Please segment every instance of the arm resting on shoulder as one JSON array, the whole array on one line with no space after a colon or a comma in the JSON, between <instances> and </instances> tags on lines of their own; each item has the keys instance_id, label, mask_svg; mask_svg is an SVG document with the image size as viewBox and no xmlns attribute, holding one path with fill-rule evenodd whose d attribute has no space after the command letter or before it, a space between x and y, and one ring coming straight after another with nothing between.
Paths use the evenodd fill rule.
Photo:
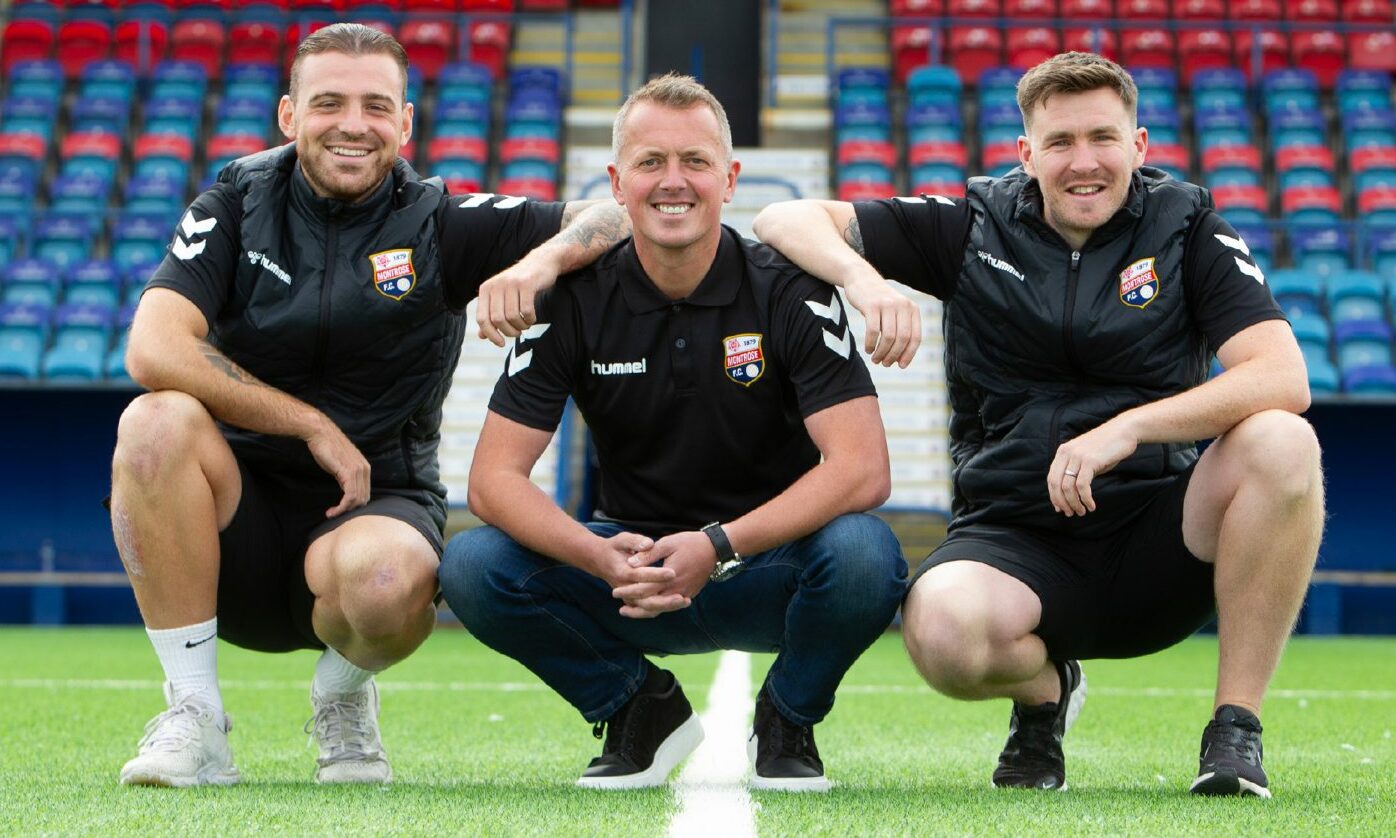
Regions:
<instances>
[{"instance_id":1,"label":"arm resting on shoulder","mask_svg":"<svg viewBox=\"0 0 1396 838\"><path fill-rule=\"evenodd\" d=\"M612 246L632 233L629 218L623 208L610 199L567 202L564 208L559 232L524 256L520 261L486 281L479 289L476 316L479 336L503 347L506 338L517 337L523 330L536 323L535 298L538 293L551 287L559 276L588 266Z\"/></svg>"},{"instance_id":2,"label":"arm resting on shoulder","mask_svg":"<svg viewBox=\"0 0 1396 838\"><path fill-rule=\"evenodd\" d=\"M904 368L910 363L921 342L920 309L914 302L888 285L886 281L864 257L863 239L853 204L841 201L804 199L770 204L759 213L753 223L753 230L759 238L779 251L789 260L818 279L844 289L849 301L867 320L864 344L872 362L888 366L895 363Z\"/></svg>"}]
</instances>

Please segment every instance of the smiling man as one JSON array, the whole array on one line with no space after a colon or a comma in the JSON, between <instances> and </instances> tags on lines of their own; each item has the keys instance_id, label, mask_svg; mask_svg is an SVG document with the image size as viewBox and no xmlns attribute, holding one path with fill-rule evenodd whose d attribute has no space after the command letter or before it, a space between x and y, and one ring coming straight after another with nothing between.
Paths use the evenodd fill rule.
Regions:
<instances>
[{"instance_id":1,"label":"smiling man","mask_svg":"<svg viewBox=\"0 0 1396 838\"><path fill-rule=\"evenodd\" d=\"M412 133L413 105L405 100L407 58L397 41L367 26L336 23L301 42L276 117L290 144L231 163L186 212L139 305L130 335L127 369L150 392L135 399L121 417L113 466L112 523L116 543L166 679L167 710L152 720L135 756L121 769L121 783L167 786L237 783L216 669L216 638L258 651L322 650L311 686L312 730L319 747L317 782L383 783L392 776L378 733L378 695L373 675L417 649L435 624L436 573L446 515L437 457L442 408L466 329L461 310L480 293L480 333L501 342L532 318L533 289L594 259L623 234L627 223L612 201L589 208L488 195L449 198L437 181L423 181L398 155Z\"/></svg>"},{"instance_id":2,"label":"smiling man","mask_svg":"<svg viewBox=\"0 0 1396 838\"><path fill-rule=\"evenodd\" d=\"M769 206L756 220L756 233L806 269L862 298L888 299L885 276L944 299L945 361L950 403L954 501L948 538L920 567L904 607L903 636L914 663L932 687L954 698L1013 698L1010 734L992 779L998 787L1066 788L1062 738L1086 696L1079 658L1141 656L1181 641L1217 614L1221 655L1212 721L1204 729L1199 774L1190 789L1197 794L1271 794L1261 762L1260 705L1305 592L1322 533L1323 501L1318 443L1299 414L1310 402L1302 355L1244 242L1212 208L1209 193L1145 166L1148 131L1136 124L1137 86L1120 66L1092 54L1067 53L1035 66L1017 84L1026 135L1019 139L1021 167L1001 178L972 178L965 199L926 196L854 204L804 201ZM1208 361L1214 353L1227 372L1208 381ZM1200 457L1194 442L1216 438Z\"/></svg>"},{"instance_id":3,"label":"smiling man","mask_svg":"<svg viewBox=\"0 0 1396 838\"><path fill-rule=\"evenodd\" d=\"M577 783L597 790L659 786L703 738L699 722L673 675L651 664L645 655L697 653L721 649L778 652L758 696L751 739L755 788L820 792L830 787L813 736L849 666L888 625L904 589L905 565L898 543L883 521L861 512L883 503L890 488L887 448L871 379L852 343L838 293L720 223L721 208L733 195L739 170L721 103L692 78L670 75L644 85L620 109L613 128L612 191L631 219L634 234L588 269L565 278L538 303L538 323L519 339L493 394L470 474L470 508L489 525L459 535L448 545L439 576L447 602L476 638L526 665L579 711L606 743ZM600 472L596 516L586 525L572 519L529 480L530 471L552 436L570 395L579 407L595 440Z\"/></svg>"}]
</instances>

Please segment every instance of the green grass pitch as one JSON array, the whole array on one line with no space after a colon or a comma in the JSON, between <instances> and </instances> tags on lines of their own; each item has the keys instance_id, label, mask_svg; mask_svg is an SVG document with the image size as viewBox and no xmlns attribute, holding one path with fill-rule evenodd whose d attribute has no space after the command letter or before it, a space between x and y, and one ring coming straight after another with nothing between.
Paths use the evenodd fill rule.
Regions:
<instances>
[{"instance_id":1,"label":"green grass pitch","mask_svg":"<svg viewBox=\"0 0 1396 838\"><path fill-rule=\"evenodd\" d=\"M578 716L520 666L484 648L462 631L442 628L417 654L382 677L382 728L397 780L388 788L317 787L312 781L314 753L300 727L306 721L313 654L255 655L223 644L219 651L226 703L234 719L232 746L245 781L238 787L178 791L117 786L117 771L134 750L144 722L161 708L158 667L140 628L51 630L0 628L0 834L289 834L663 835L677 808L672 789L612 794L576 790L570 783L600 747ZM1194 799L1186 794L1214 680L1216 641L1200 637L1150 659L1088 662L1089 701L1066 743L1070 791L1059 793L994 791L988 779L1007 729L1007 702L959 703L932 694L914 674L895 635L887 635L850 672L831 717L816 729L834 791L826 796L755 793L757 833L765 836L850 835L1393 835L1396 825L1396 639L1297 639L1291 644L1264 711L1265 746L1275 799ZM701 713L718 658L710 656L667 659ZM770 658L758 655L753 668L754 691Z\"/></svg>"}]
</instances>

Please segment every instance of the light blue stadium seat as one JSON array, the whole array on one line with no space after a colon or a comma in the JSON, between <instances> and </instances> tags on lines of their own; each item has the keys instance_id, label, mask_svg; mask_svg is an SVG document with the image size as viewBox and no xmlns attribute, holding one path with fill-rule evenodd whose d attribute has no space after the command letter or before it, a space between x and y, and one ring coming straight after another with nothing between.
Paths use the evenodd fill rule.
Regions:
<instances>
[{"instance_id":1,"label":"light blue stadium seat","mask_svg":"<svg viewBox=\"0 0 1396 838\"><path fill-rule=\"evenodd\" d=\"M1386 315L1387 286L1381 277L1372 272L1356 270L1335 272L1328 279L1326 285L1326 297L1330 319L1336 324L1351 321L1382 320Z\"/></svg>"},{"instance_id":2,"label":"light blue stadium seat","mask_svg":"<svg viewBox=\"0 0 1396 838\"><path fill-rule=\"evenodd\" d=\"M117 220L113 228L112 260L117 270L123 272L136 265L158 263L163 257L166 246L172 236L178 215L159 216L142 213L123 213Z\"/></svg>"},{"instance_id":3,"label":"light blue stadium seat","mask_svg":"<svg viewBox=\"0 0 1396 838\"><path fill-rule=\"evenodd\" d=\"M892 181L892 171L887 167L879 163L862 162L850 164L840 167L837 172L838 183L861 182L883 183Z\"/></svg>"},{"instance_id":4,"label":"light blue stadium seat","mask_svg":"<svg viewBox=\"0 0 1396 838\"><path fill-rule=\"evenodd\" d=\"M101 378L108 351L114 308L91 305L66 304L59 307L55 316L53 344L44 355L41 365L42 374L46 379L63 380L96 380Z\"/></svg>"},{"instance_id":5,"label":"light blue stadium seat","mask_svg":"<svg viewBox=\"0 0 1396 838\"><path fill-rule=\"evenodd\" d=\"M557 179L557 167L553 164L535 160L516 160L504 165L501 179L524 178L537 178L552 181Z\"/></svg>"},{"instance_id":6,"label":"light blue stadium seat","mask_svg":"<svg viewBox=\"0 0 1396 838\"><path fill-rule=\"evenodd\" d=\"M1271 272L1267 277L1267 281L1277 302L1290 318L1297 323L1297 318L1306 315L1317 315L1321 317L1324 286L1321 276L1306 271L1295 269L1282 269Z\"/></svg>"},{"instance_id":7,"label":"light blue stadium seat","mask_svg":"<svg viewBox=\"0 0 1396 838\"><path fill-rule=\"evenodd\" d=\"M40 376L40 360L48 339L51 311L49 307L28 304L0 303L0 378L34 380Z\"/></svg>"},{"instance_id":8,"label":"light blue stadium seat","mask_svg":"<svg viewBox=\"0 0 1396 838\"><path fill-rule=\"evenodd\" d=\"M1344 391L1356 397L1377 397L1388 398L1396 395L1396 369L1389 364L1358 367L1345 371L1343 375Z\"/></svg>"},{"instance_id":9,"label":"light blue stadium seat","mask_svg":"<svg viewBox=\"0 0 1396 838\"><path fill-rule=\"evenodd\" d=\"M32 95L48 98L58 102L64 85L64 74L61 66L56 60L33 60L18 62L11 67L8 80L9 96Z\"/></svg>"},{"instance_id":10,"label":"light blue stadium seat","mask_svg":"<svg viewBox=\"0 0 1396 838\"><path fill-rule=\"evenodd\" d=\"M962 82L957 71L952 67L941 65L924 65L911 71L907 78L908 103L913 104L936 103L958 105L962 92Z\"/></svg>"},{"instance_id":11,"label":"light blue stadium seat","mask_svg":"<svg viewBox=\"0 0 1396 838\"><path fill-rule=\"evenodd\" d=\"M1331 362L1325 359L1321 359L1307 364L1307 373L1311 395L1329 395L1336 394L1340 387L1340 381L1337 369Z\"/></svg>"},{"instance_id":12,"label":"light blue stadium seat","mask_svg":"<svg viewBox=\"0 0 1396 838\"><path fill-rule=\"evenodd\" d=\"M1391 330L1384 320L1352 321L1335 324L1334 335L1339 368L1344 374L1353 369L1376 366L1390 366L1392 362Z\"/></svg>"},{"instance_id":13,"label":"light blue stadium seat","mask_svg":"<svg viewBox=\"0 0 1396 838\"><path fill-rule=\"evenodd\" d=\"M49 213L35 220L33 235L33 252L36 257L49 261L63 269L90 258L94 240L99 230L99 217Z\"/></svg>"},{"instance_id":14,"label":"light blue stadium seat","mask_svg":"<svg viewBox=\"0 0 1396 838\"><path fill-rule=\"evenodd\" d=\"M49 261L32 257L12 260L3 269L3 280L0 284L0 299L8 303L36 305L51 308L56 304L63 281L63 269Z\"/></svg>"}]
</instances>

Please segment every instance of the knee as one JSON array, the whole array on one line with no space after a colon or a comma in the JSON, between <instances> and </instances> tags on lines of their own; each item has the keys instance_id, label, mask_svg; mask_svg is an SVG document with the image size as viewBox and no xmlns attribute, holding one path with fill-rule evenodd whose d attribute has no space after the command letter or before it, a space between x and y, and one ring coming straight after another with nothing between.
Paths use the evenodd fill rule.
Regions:
<instances>
[{"instance_id":1,"label":"knee","mask_svg":"<svg viewBox=\"0 0 1396 838\"><path fill-rule=\"evenodd\" d=\"M917 669L935 690L955 698L980 698L979 688L987 676L993 647L991 615L956 589L914 591L903 611L903 639L908 652Z\"/></svg>"},{"instance_id":2,"label":"knee","mask_svg":"<svg viewBox=\"0 0 1396 838\"><path fill-rule=\"evenodd\" d=\"M1319 442L1312 426L1303 418L1285 411L1269 410L1251 416L1227 433L1226 439L1239 461L1247 482L1272 492L1282 501L1295 503L1311 498L1322 491L1321 456Z\"/></svg>"},{"instance_id":3,"label":"knee","mask_svg":"<svg viewBox=\"0 0 1396 838\"><path fill-rule=\"evenodd\" d=\"M370 643L390 641L417 632L424 613L432 608L437 588L436 557L431 549L421 539L379 540L372 545L342 544L329 555L333 581L319 598L325 606L337 609L353 632Z\"/></svg>"},{"instance_id":4,"label":"knee","mask_svg":"<svg viewBox=\"0 0 1396 838\"><path fill-rule=\"evenodd\" d=\"M871 514L856 513L838 516L814 535L818 545L817 554L822 558L827 572L834 574L840 585L853 589L875 593L899 602L905 592L906 564L900 544L886 523Z\"/></svg>"},{"instance_id":5,"label":"knee","mask_svg":"<svg viewBox=\"0 0 1396 838\"><path fill-rule=\"evenodd\" d=\"M490 526L482 526L456 535L447 545L442 558L439 573L441 591L452 611L468 629L473 630L481 624L488 612L488 606L497 601L503 593L504 580L501 576L502 559L506 554L518 549L516 543L502 531Z\"/></svg>"},{"instance_id":6,"label":"knee","mask_svg":"<svg viewBox=\"0 0 1396 838\"><path fill-rule=\"evenodd\" d=\"M196 399L184 393L166 390L142 394L133 400L123 412L119 420L114 458L114 471L126 473L141 483L154 483L180 465L197 465L197 460L189 455L202 430L215 429L206 408Z\"/></svg>"}]
</instances>

